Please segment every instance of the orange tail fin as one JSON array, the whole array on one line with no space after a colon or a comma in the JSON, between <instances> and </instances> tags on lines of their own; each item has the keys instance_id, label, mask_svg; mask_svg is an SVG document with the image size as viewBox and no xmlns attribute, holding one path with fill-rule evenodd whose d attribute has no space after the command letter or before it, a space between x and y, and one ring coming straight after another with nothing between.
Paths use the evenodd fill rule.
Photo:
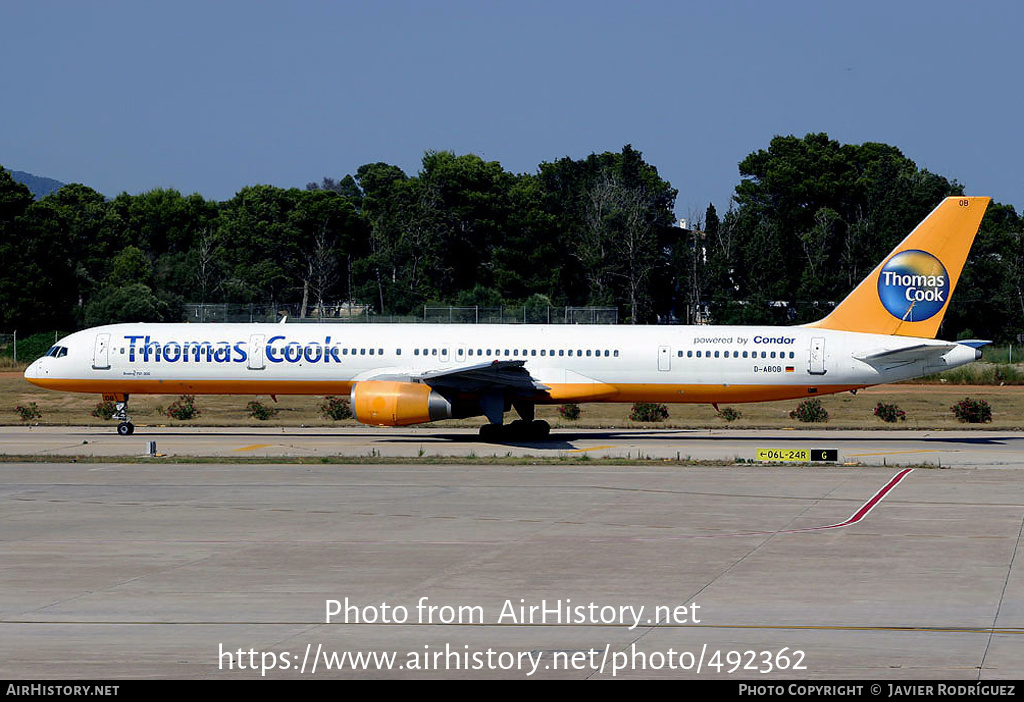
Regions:
<instances>
[{"instance_id":1,"label":"orange tail fin","mask_svg":"<svg viewBox=\"0 0 1024 702\"><path fill-rule=\"evenodd\" d=\"M990 199L986 197L949 197L937 206L848 296L825 318L806 326L838 330L928 338L935 338Z\"/></svg>"}]
</instances>

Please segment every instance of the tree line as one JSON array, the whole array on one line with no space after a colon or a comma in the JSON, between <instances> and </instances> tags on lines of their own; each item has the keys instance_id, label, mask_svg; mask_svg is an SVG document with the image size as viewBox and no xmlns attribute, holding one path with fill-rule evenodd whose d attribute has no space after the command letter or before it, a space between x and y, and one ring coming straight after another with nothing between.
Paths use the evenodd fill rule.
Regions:
<instances>
[{"instance_id":1,"label":"tree line","mask_svg":"<svg viewBox=\"0 0 1024 702\"><path fill-rule=\"evenodd\" d=\"M484 306L533 304L617 306L621 319L633 323L799 323L821 317L853 288L944 196L963 194L962 185L917 167L895 147L874 143L843 145L823 134L779 137L738 164L740 180L725 214L712 207L690 216L687 230L678 226L673 212L677 191L633 148L541 163L534 173L514 174L473 154L427 151L415 176L387 163L366 164L339 180L324 178L301 189L250 185L223 203L165 188L109 199L85 185L71 184L38 200L0 167L0 330L66 329L118 321L181 321L184 303L292 304L300 316L316 316L329 306L353 302L382 314L417 314L425 304ZM942 332L948 338L969 334L1004 341L1024 330L1022 222L1012 207L995 203L989 207Z\"/></svg>"}]
</instances>

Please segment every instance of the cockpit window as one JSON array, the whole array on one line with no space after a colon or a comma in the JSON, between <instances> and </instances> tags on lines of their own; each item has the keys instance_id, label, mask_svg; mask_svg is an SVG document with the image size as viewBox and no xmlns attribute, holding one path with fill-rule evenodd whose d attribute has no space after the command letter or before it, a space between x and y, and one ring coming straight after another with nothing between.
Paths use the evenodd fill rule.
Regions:
<instances>
[{"instance_id":1,"label":"cockpit window","mask_svg":"<svg viewBox=\"0 0 1024 702\"><path fill-rule=\"evenodd\" d=\"M54 357L58 358L67 356L68 351L67 347L55 345L48 350L44 356L47 357Z\"/></svg>"}]
</instances>

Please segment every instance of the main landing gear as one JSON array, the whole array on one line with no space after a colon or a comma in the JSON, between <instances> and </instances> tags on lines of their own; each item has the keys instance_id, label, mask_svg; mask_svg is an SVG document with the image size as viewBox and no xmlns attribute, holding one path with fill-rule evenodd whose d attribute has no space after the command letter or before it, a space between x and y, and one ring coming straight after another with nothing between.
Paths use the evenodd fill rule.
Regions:
<instances>
[{"instance_id":1,"label":"main landing gear","mask_svg":"<svg viewBox=\"0 0 1024 702\"><path fill-rule=\"evenodd\" d=\"M504 404L500 398L485 396L480 404L491 423L480 427L480 436L483 441L499 443L503 442L526 441L541 441L549 437L550 431L550 426L547 421L534 419L535 405L525 401L513 401L512 405L521 418L506 425L502 424Z\"/></svg>"},{"instance_id":2,"label":"main landing gear","mask_svg":"<svg viewBox=\"0 0 1024 702\"><path fill-rule=\"evenodd\" d=\"M543 420L536 420L528 421L520 419L514 421L507 425L495 424L487 424L480 427L479 433L481 439L487 442L535 441L547 439L551 431L549 423Z\"/></svg>"}]
</instances>

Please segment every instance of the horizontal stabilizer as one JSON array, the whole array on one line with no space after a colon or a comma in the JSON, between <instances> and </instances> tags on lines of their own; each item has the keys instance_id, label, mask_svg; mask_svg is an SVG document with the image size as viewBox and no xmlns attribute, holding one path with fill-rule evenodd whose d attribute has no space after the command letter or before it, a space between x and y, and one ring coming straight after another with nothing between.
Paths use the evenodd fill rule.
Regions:
<instances>
[{"instance_id":1,"label":"horizontal stabilizer","mask_svg":"<svg viewBox=\"0 0 1024 702\"><path fill-rule=\"evenodd\" d=\"M874 366L884 366L888 367L935 359L941 357L958 346L955 342L945 344L919 344L895 349L874 351L853 356L858 360L862 361Z\"/></svg>"}]
</instances>

